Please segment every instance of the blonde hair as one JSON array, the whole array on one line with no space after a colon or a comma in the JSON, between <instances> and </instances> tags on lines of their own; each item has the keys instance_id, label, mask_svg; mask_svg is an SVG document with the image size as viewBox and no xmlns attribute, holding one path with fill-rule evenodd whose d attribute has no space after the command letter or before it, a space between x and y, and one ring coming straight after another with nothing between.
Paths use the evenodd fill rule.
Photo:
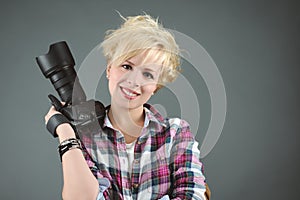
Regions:
<instances>
[{"instance_id":1,"label":"blonde hair","mask_svg":"<svg viewBox=\"0 0 300 200\"><path fill-rule=\"evenodd\" d=\"M180 64L179 48L172 34L168 31L159 23L157 19L155 21L150 15L139 15L125 18L121 16L125 22L121 26L121 27L115 30L111 30L107 31L104 40L101 45L103 49L103 53L108 63L120 64L126 60L131 58L143 52L147 52L147 57L150 54L154 54L158 60L162 62L162 67L158 84L158 89L165 85L166 83L174 81L177 77L180 70L179 66Z\"/></svg>"}]
</instances>

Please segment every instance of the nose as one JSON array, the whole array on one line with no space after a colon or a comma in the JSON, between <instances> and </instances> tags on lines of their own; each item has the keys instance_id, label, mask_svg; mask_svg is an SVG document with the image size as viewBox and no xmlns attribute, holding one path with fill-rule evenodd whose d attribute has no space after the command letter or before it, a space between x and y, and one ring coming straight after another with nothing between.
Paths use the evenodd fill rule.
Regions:
<instances>
[{"instance_id":1,"label":"nose","mask_svg":"<svg viewBox=\"0 0 300 200\"><path fill-rule=\"evenodd\" d=\"M127 79L127 83L132 87L139 87L140 85L140 84L137 80L136 78L132 77Z\"/></svg>"},{"instance_id":2,"label":"nose","mask_svg":"<svg viewBox=\"0 0 300 200\"><path fill-rule=\"evenodd\" d=\"M133 87L138 87L141 86L137 83L135 82L137 81L127 80L128 84Z\"/></svg>"},{"instance_id":3,"label":"nose","mask_svg":"<svg viewBox=\"0 0 300 200\"><path fill-rule=\"evenodd\" d=\"M140 87L141 85L141 81L140 79L142 78L139 78L138 70L134 71L130 71L132 72L128 73L127 79L127 83L132 87Z\"/></svg>"}]
</instances>

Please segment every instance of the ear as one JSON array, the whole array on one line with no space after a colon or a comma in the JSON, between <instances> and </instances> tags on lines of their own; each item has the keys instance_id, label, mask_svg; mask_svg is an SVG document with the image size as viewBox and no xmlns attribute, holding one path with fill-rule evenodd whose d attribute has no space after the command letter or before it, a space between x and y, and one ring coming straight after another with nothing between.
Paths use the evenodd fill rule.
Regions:
<instances>
[{"instance_id":1,"label":"ear","mask_svg":"<svg viewBox=\"0 0 300 200\"><path fill-rule=\"evenodd\" d=\"M111 65L108 65L106 69L106 76L107 78L110 77L110 73Z\"/></svg>"}]
</instances>

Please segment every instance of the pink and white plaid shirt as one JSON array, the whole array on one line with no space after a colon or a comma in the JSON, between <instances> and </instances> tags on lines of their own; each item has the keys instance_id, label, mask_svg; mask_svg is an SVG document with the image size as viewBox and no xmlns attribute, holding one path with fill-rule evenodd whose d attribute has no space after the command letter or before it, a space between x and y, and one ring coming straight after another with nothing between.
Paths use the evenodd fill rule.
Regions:
<instances>
[{"instance_id":1,"label":"pink and white plaid shirt","mask_svg":"<svg viewBox=\"0 0 300 200\"><path fill-rule=\"evenodd\" d=\"M121 132L113 128L107 116L105 118L103 128L95 133L87 133L81 134L81 140L84 147L84 155L88 165L95 176L98 179L100 191L98 199L134 199L148 200L153 199L196 199L205 200L205 179L202 170L202 164L200 161L200 153L198 148L198 144L190 130L188 123L178 118L165 119L151 106L145 103L145 121L141 136L137 139L134 149L134 157L131 174L128 170L128 164L129 160L127 155L125 139Z\"/></svg>"}]
</instances>

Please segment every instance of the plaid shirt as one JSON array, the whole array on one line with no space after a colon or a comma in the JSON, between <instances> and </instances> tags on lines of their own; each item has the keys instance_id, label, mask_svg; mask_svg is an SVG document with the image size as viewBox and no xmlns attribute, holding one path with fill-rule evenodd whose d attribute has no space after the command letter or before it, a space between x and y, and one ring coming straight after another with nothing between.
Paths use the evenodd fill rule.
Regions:
<instances>
[{"instance_id":1,"label":"plaid shirt","mask_svg":"<svg viewBox=\"0 0 300 200\"><path fill-rule=\"evenodd\" d=\"M205 179L202 173L202 164L199 159L200 155L197 144L187 122L178 118L165 119L151 106L145 103L145 120L141 135L137 140L134 149L134 159L131 174L128 170L128 156L126 150L126 145L124 137L121 132L113 128L107 116L105 118L103 128L95 133L87 133L81 134L81 138L84 148L84 155L88 165L96 178L98 179L100 191L98 199L140 199L144 200L157 199L198 199L205 200Z\"/></svg>"}]
</instances>

